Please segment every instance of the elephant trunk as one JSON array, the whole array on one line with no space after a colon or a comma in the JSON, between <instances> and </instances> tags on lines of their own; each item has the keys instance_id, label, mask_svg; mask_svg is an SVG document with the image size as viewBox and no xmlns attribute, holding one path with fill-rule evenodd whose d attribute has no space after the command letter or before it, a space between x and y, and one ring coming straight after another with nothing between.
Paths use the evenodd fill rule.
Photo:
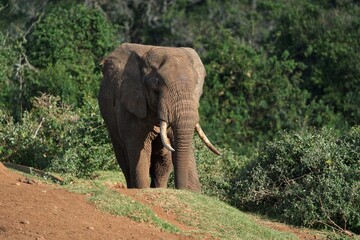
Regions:
<instances>
[{"instance_id":1,"label":"elephant trunk","mask_svg":"<svg viewBox=\"0 0 360 240\"><path fill-rule=\"evenodd\" d=\"M171 104L171 108L168 114L167 118L172 129L173 133L173 139L172 143L175 151L172 153L175 178L175 187L178 189L187 189L192 188L193 182L198 182L198 178L196 181L191 180L193 173L196 169L192 166L195 162L192 146L192 142L196 123L199 121L197 106L191 96L183 96L182 100L175 101ZM163 141L165 147L171 151L171 146L167 145L168 141L165 135ZM162 125L167 126L163 122Z\"/></svg>"},{"instance_id":2,"label":"elephant trunk","mask_svg":"<svg viewBox=\"0 0 360 240\"><path fill-rule=\"evenodd\" d=\"M173 161L175 177L175 187L179 189L185 189L190 188L191 183L189 183L190 170L191 171L195 170L191 169L191 164L195 164L195 161L192 146L192 142L194 133L194 129L195 121L191 121L191 123L184 124L180 123L174 126L173 125L174 137L174 145L176 150L173 154Z\"/></svg>"},{"instance_id":3,"label":"elephant trunk","mask_svg":"<svg viewBox=\"0 0 360 240\"><path fill-rule=\"evenodd\" d=\"M199 117L197 107L191 95L182 98L181 100L177 99L174 101L166 102L162 102L159 107L160 129L160 133L161 139L165 148L172 152L175 180L175 187L178 189L188 189L196 191L200 191L201 186L199 182L194 155L192 147L192 142L195 129L205 144L216 154L220 154L218 150L211 144L202 130L199 124ZM167 129L169 125L174 133L171 144L167 134Z\"/></svg>"}]
</instances>

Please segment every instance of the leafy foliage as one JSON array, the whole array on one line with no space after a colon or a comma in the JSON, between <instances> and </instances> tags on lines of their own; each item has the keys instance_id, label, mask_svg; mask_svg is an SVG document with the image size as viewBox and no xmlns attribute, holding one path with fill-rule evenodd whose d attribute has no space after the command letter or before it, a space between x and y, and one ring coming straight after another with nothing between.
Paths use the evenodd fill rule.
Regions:
<instances>
[{"instance_id":1,"label":"leafy foliage","mask_svg":"<svg viewBox=\"0 0 360 240\"><path fill-rule=\"evenodd\" d=\"M339 230L349 229L355 232L360 233L360 190L359 186L360 180L360 126L352 128L344 137L338 137L331 129L324 129L320 131L307 131L295 133L284 133L280 135L273 141L266 144L249 164L238 173L238 178L234 181L236 185L236 193L233 200L237 206L247 209L256 210L282 219L293 224L309 226L330 226Z\"/></svg>"},{"instance_id":2,"label":"leafy foliage","mask_svg":"<svg viewBox=\"0 0 360 240\"><path fill-rule=\"evenodd\" d=\"M205 128L209 128L214 137L226 146L237 150L245 143L258 141L270 136L282 129L295 129L303 126L305 117L307 94L298 88L300 81L301 72L296 71L297 64L285 56L281 59L270 57L262 50L256 50L238 41L226 31L216 33L204 40L207 50L207 54L203 59L207 68L207 79L200 109L203 119Z\"/></svg>"},{"instance_id":3,"label":"leafy foliage","mask_svg":"<svg viewBox=\"0 0 360 240\"><path fill-rule=\"evenodd\" d=\"M102 76L98 65L102 57L113 49L116 44L114 32L115 28L109 23L105 19L101 12L95 9L89 9L81 5L77 5L69 9L59 8L55 8L40 21L29 35L26 47L31 63L41 70L33 76L28 77L35 86L36 91L45 92L60 96L62 100L70 103L77 104L81 103L85 95L90 92L91 96L96 96L99 80ZM30 95L36 95L33 91Z\"/></svg>"},{"instance_id":4,"label":"leafy foliage","mask_svg":"<svg viewBox=\"0 0 360 240\"><path fill-rule=\"evenodd\" d=\"M12 79L13 71L13 66L16 61L16 51L14 47L11 43L11 39L6 36L0 31L0 65L2 66L0 69L0 84L1 88L0 97L0 109L7 111L11 110L12 99L11 98L15 90L15 84Z\"/></svg>"},{"instance_id":5,"label":"leafy foliage","mask_svg":"<svg viewBox=\"0 0 360 240\"><path fill-rule=\"evenodd\" d=\"M90 176L93 171L101 169L111 169L115 167L114 159L112 155L112 148L106 133L103 128L103 123L98 111L97 102L93 99L87 97L83 107L76 110L67 105L60 103L60 98L55 97L48 95L44 95L33 99L34 109L30 112L26 112L20 122L15 123L9 116L1 114L0 149L0 160L11 162L62 173L67 173L82 177Z\"/></svg>"},{"instance_id":6,"label":"leafy foliage","mask_svg":"<svg viewBox=\"0 0 360 240\"><path fill-rule=\"evenodd\" d=\"M34 29L28 38L27 48L33 64L38 67L45 67L50 63L54 64L59 61L78 63L79 59L79 55L85 55L93 61L98 61L108 52L114 47L114 28L106 20L99 10L93 9L89 9L81 5L77 5L69 9L60 8L56 8L46 15L42 21L34 26Z\"/></svg>"},{"instance_id":7,"label":"leafy foliage","mask_svg":"<svg viewBox=\"0 0 360 240\"><path fill-rule=\"evenodd\" d=\"M211 152L197 136L196 136L194 145L195 149L194 153L196 159L198 172L202 186L202 192L207 195L212 196L227 202L231 202L231 197L233 193L233 184L231 181L235 178L237 173L245 164L249 159L245 156L238 156L232 151L228 149L224 148L220 150L222 154L221 156L216 155Z\"/></svg>"},{"instance_id":8,"label":"leafy foliage","mask_svg":"<svg viewBox=\"0 0 360 240\"><path fill-rule=\"evenodd\" d=\"M311 94L312 99L318 100L321 99L324 103L332 108L334 112L338 112L342 114L347 122L352 125L359 123L360 117L360 112L359 108L360 102L359 76L360 72L360 20L358 16L360 15L360 5L352 1L325 1L321 3L309 1L289 1L291 6L284 4L285 12L278 17L278 23L273 31L269 44L280 55L286 50L293 60L305 66L302 88L307 89Z\"/></svg>"}]
</instances>

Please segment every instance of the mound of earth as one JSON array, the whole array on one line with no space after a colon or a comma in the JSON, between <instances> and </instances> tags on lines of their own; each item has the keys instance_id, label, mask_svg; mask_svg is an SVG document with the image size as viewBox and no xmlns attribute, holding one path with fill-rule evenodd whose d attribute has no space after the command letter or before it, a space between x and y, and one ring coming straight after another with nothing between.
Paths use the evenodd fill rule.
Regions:
<instances>
[{"instance_id":1,"label":"mound of earth","mask_svg":"<svg viewBox=\"0 0 360 240\"><path fill-rule=\"evenodd\" d=\"M190 237L164 232L150 225L135 222L127 218L114 216L100 211L86 201L85 196L68 192L53 185L35 181L7 169L0 162L0 239L65 239L85 239L89 240L94 239L188 239Z\"/></svg>"}]
</instances>

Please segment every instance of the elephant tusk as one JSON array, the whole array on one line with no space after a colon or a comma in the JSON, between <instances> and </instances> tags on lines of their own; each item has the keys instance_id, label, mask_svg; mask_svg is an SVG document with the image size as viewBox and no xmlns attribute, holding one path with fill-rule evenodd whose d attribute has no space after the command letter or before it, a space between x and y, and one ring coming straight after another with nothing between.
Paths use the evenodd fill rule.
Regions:
<instances>
[{"instance_id":1,"label":"elephant tusk","mask_svg":"<svg viewBox=\"0 0 360 240\"><path fill-rule=\"evenodd\" d=\"M162 142L165 148L172 152L176 151L172 148L169 138L167 136L167 123L165 121L161 121L160 124L160 134Z\"/></svg>"},{"instance_id":2,"label":"elephant tusk","mask_svg":"<svg viewBox=\"0 0 360 240\"><path fill-rule=\"evenodd\" d=\"M212 144L209 140L206 135L203 131L199 123L198 122L195 126L195 128L198 134L201 139L210 150L214 153L218 155L222 155L221 154Z\"/></svg>"}]
</instances>

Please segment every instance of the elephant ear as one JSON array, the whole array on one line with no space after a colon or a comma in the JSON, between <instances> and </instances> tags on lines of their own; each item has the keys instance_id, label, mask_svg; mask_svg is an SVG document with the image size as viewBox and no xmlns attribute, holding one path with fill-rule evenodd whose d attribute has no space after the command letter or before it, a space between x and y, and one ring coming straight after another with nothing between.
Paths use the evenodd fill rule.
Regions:
<instances>
[{"instance_id":1,"label":"elephant ear","mask_svg":"<svg viewBox=\"0 0 360 240\"><path fill-rule=\"evenodd\" d=\"M203 88L204 80L206 76L206 72L202 62L199 56L194 49L190 48L183 48L186 52L191 63L197 73L197 79L196 86L194 90L194 93L197 103L199 103L199 100L203 92Z\"/></svg>"},{"instance_id":2,"label":"elephant ear","mask_svg":"<svg viewBox=\"0 0 360 240\"><path fill-rule=\"evenodd\" d=\"M121 103L126 106L129 112L133 113L140 118L145 118L147 114L147 104L142 78L142 58L138 54L133 51L131 51L128 59L124 66L124 69L122 77L121 90L120 88L121 94Z\"/></svg>"}]
</instances>

